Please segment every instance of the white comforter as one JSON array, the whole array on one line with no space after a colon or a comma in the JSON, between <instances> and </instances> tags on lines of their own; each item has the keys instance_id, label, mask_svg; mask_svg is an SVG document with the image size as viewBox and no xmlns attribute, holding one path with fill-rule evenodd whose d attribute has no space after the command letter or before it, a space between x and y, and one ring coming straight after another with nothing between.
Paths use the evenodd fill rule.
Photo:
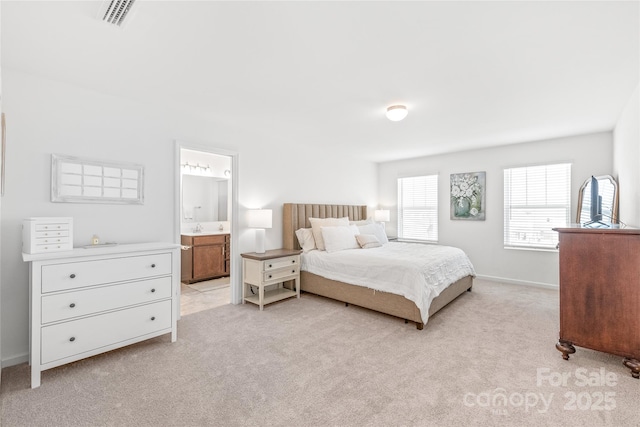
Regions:
<instances>
[{"instance_id":1,"label":"white comforter","mask_svg":"<svg viewBox=\"0 0 640 427\"><path fill-rule=\"evenodd\" d=\"M429 307L433 299L451 284L468 275L476 275L468 256L460 249L447 246L394 242L389 242L381 247L369 249L351 249L331 253L315 250L303 254L301 264L302 270L330 279L400 295L414 302L421 312L423 322L427 324Z\"/></svg>"}]
</instances>

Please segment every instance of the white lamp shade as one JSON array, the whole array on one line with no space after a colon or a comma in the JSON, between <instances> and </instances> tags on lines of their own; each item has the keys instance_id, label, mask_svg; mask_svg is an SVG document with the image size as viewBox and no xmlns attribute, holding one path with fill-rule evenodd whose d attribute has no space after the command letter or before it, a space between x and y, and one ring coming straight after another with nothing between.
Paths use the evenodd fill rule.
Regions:
<instances>
[{"instance_id":1,"label":"white lamp shade","mask_svg":"<svg viewBox=\"0 0 640 427\"><path fill-rule=\"evenodd\" d=\"M254 210L248 210L248 227L251 228L262 228L260 229L272 228L272 210L268 209L258 209Z\"/></svg>"},{"instance_id":2,"label":"white lamp shade","mask_svg":"<svg viewBox=\"0 0 640 427\"><path fill-rule=\"evenodd\" d=\"M386 222L390 221L390 211L388 210L375 210L374 213L374 220L380 222Z\"/></svg>"},{"instance_id":3,"label":"white lamp shade","mask_svg":"<svg viewBox=\"0 0 640 427\"><path fill-rule=\"evenodd\" d=\"M402 105L392 105L387 108L386 112L386 116L389 120L394 121L400 121L404 119L408 114L408 110L406 106Z\"/></svg>"}]
</instances>

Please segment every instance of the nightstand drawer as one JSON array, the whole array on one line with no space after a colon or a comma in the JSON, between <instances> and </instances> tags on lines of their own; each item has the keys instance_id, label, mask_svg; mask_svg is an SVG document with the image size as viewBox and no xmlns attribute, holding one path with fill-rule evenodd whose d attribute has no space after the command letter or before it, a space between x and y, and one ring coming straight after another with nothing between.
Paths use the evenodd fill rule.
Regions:
<instances>
[{"instance_id":1,"label":"nightstand drawer","mask_svg":"<svg viewBox=\"0 0 640 427\"><path fill-rule=\"evenodd\" d=\"M265 282L286 280L290 276L297 276L299 273L299 266L296 265L290 268L284 268L280 270L275 270L263 273L263 281Z\"/></svg>"},{"instance_id":2,"label":"nightstand drawer","mask_svg":"<svg viewBox=\"0 0 640 427\"><path fill-rule=\"evenodd\" d=\"M46 265L42 267L42 289L43 293L116 282L171 274L171 254L166 252L161 254L104 259L105 260L88 261Z\"/></svg>"},{"instance_id":3,"label":"nightstand drawer","mask_svg":"<svg viewBox=\"0 0 640 427\"><path fill-rule=\"evenodd\" d=\"M127 340L171 328L172 319L171 300L160 302L62 323L42 328L41 337L42 348L41 363L44 364L98 349Z\"/></svg>"},{"instance_id":4,"label":"nightstand drawer","mask_svg":"<svg viewBox=\"0 0 640 427\"><path fill-rule=\"evenodd\" d=\"M171 276L99 287L77 291L54 294L42 297L42 316L41 320L43 324L72 318L143 303L151 302L157 300L171 298Z\"/></svg>"},{"instance_id":5,"label":"nightstand drawer","mask_svg":"<svg viewBox=\"0 0 640 427\"><path fill-rule=\"evenodd\" d=\"M273 259L263 261L264 265L264 270L265 272L282 268L293 266L297 267L299 263L299 256L291 256Z\"/></svg>"}]
</instances>

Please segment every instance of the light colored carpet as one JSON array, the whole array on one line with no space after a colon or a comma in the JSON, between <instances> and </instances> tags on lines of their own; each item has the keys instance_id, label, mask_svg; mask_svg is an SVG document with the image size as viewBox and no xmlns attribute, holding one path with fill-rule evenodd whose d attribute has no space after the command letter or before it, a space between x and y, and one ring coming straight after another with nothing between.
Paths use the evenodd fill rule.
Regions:
<instances>
[{"instance_id":1,"label":"light colored carpet","mask_svg":"<svg viewBox=\"0 0 640 427\"><path fill-rule=\"evenodd\" d=\"M225 306L181 317L177 343L170 343L168 335L44 372L40 389L29 389L29 367L24 365L3 369L1 426L94 426L105 425L156 426L575 426L639 426L640 385L621 364L622 358L579 348L566 362L554 347L558 333L558 292L477 280L472 293L467 292L431 319L423 331L392 317L304 293L300 300L290 299L266 306L262 313L253 305ZM580 385L583 374L608 377L608 384L596 379L591 385ZM547 380L566 377L564 385ZM546 375L537 382L538 370Z\"/></svg>"}]
</instances>

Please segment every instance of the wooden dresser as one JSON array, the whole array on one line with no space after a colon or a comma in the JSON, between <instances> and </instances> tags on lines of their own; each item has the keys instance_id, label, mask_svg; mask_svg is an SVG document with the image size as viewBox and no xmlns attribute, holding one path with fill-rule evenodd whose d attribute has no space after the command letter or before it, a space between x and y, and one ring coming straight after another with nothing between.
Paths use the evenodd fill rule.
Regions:
<instances>
[{"instance_id":1,"label":"wooden dresser","mask_svg":"<svg viewBox=\"0 0 640 427\"><path fill-rule=\"evenodd\" d=\"M178 293L180 288L179 277L179 245L168 243L147 243L119 245L105 248L75 249L69 251L38 254L23 254L23 260L30 262L30 356L32 389L39 386L41 371L157 336L170 333L172 342L177 339Z\"/></svg>"},{"instance_id":2,"label":"wooden dresser","mask_svg":"<svg viewBox=\"0 0 640 427\"><path fill-rule=\"evenodd\" d=\"M564 359L568 360L570 354L575 353L574 345L617 355L624 357L623 364L630 369L634 378L640 378L640 229L556 228L560 238L560 327L559 340L555 347L562 353Z\"/></svg>"}]
</instances>

